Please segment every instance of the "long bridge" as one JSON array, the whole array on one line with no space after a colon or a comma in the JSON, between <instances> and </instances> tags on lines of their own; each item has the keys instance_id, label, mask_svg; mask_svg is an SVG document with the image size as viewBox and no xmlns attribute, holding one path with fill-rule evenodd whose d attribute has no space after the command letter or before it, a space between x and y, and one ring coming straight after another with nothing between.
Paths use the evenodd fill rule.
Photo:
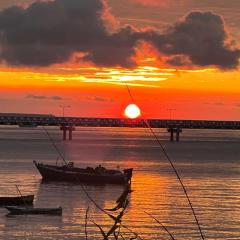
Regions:
<instances>
[{"instance_id":1,"label":"long bridge","mask_svg":"<svg viewBox=\"0 0 240 240\"><path fill-rule=\"evenodd\" d=\"M72 132L75 126L90 127L122 127L141 128L145 128L150 126L153 128L166 128L171 135L170 140L173 141L174 139L174 134L176 134L176 140L179 141L179 135L182 131L182 129L240 129L240 121L221 121L199 120L194 120L152 119L147 119L148 124L142 119L113 118L97 118L75 117L57 117L53 115L29 114L0 114L0 125L17 125L21 127L38 126L60 126L60 128L63 132L63 139L66 140L66 132L69 131L69 139L72 140Z\"/></svg>"}]
</instances>

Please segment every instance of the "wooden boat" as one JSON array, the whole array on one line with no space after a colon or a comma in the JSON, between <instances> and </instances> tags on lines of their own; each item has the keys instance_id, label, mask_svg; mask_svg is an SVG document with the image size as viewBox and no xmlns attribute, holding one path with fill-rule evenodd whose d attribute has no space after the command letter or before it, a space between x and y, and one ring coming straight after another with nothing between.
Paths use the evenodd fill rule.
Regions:
<instances>
[{"instance_id":1,"label":"wooden boat","mask_svg":"<svg viewBox=\"0 0 240 240\"><path fill-rule=\"evenodd\" d=\"M9 211L11 215L15 215L32 214L36 215L40 214L55 215L62 215L62 207L54 208L42 208L24 207L8 206L4 207Z\"/></svg>"},{"instance_id":2,"label":"wooden boat","mask_svg":"<svg viewBox=\"0 0 240 240\"><path fill-rule=\"evenodd\" d=\"M74 167L73 162L62 166L53 165L38 163L35 160L34 163L42 177L43 181L64 181L78 183L102 184L110 183L111 184L123 184L131 182L132 173L133 169L132 168L121 170L106 169L100 165L94 169L90 167L84 168Z\"/></svg>"},{"instance_id":3,"label":"wooden boat","mask_svg":"<svg viewBox=\"0 0 240 240\"><path fill-rule=\"evenodd\" d=\"M12 196L4 197L0 197L0 206L4 206L9 205L7 206L24 205L29 205L33 204L34 196L35 195L25 195L23 196Z\"/></svg>"}]
</instances>

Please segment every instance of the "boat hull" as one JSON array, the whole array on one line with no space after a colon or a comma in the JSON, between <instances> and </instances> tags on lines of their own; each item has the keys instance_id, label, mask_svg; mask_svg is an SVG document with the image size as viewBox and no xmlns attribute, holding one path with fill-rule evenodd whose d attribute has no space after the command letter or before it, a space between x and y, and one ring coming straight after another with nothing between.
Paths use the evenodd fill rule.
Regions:
<instances>
[{"instance_id":1,"label":"boat hull","mask_svg":"<svg viewBox=\"0 0 240 240\"><path fill-rule=\"evenodd\" d=\"M107 173L99 173L95 171L92 169L90 170L78 168L72 168L43 164L34 162L34 163L42 177L43 182L54 181L79 183L100 184L123 184L128 183L131 179L132 178L129 179L128 175L120 171L109 170ZM109 173L112 172L114 173Z\"/></svg>"},{"instance_id":2,"label":"boat hull","mask_svg":"<svg viewBox=\"0 0 240 240\"><path fill-rule=\"evenodd\" d=\"M33 204L34 196L35 195L23 195L25 196L9 197L0 197L0 206L4 206L8 205L8 206L25 205L31 205Z\"/></svg>"},{"instance_id":3,"label":"boat hull","mask_svg":"<svg viewBox=\"0 0 240 240\"><path fill-rule=\"evenodd\" d=\"M6 208L10 213L12 215L21 215L25 214L40 215L62 215L62 209L61 207L57 208L36 208L18 207L6 206Z\"/></svg>"}]
</instances>

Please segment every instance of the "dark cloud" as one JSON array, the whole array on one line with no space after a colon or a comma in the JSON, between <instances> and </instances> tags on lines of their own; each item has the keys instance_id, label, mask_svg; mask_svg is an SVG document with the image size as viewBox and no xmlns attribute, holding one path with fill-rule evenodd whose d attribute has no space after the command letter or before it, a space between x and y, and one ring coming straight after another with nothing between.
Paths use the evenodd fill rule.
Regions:
<instances>
[{"instance_id":1,"label":"dark cloud","mask_svg":"<svg viewBox=\"0 0 240 240\"><path fill-rule=\"evenodd\" d=\"M223 106L226 105L222 102L216 102L215 105L218 106Z\"/></svg>"},{"instance_id":2,"label":"dark cloud","mask_svg":"<svg viewBox=\"0 0 240 240\"><path fill-rule=\"evenodd\" d=\"M126 26L113 33L106 38L105 41L100 44L93 45L92 51L83 59L92 61L96 64L100 66L115 66L120 65L124 67L131 67L135 66L135 62L130 58L135 55L135 46L138 40L140 40L138 33L134 31L134 29L130 26Z\"/></svg>"},{"instance_id":3,"label":"dark cloud","mask_svg":"<svg viewBox=\"0 0 240 240\"><path fill-rule=\"evenodd\" d=\"M43 100L47 98L48 97L41 95L37 95L29 94L25 97L31 99Z\"/></svg>"},{"instance_id":4,"label":"dark cloud","mask_svg":"<svg viewBox=\"0 0 240 240\"><path fill-rule=\"evenodd\" d=\"M1 57L9 63L15 65L23 65L42 66L54 63L61 63L67 61L73 52L91 52L93 47L106 41L108 34L101 15L104 10L104 6L100 0L56 0L47 2L35 2L26 9L19 7L12 7L2 11L0 14L0 20L1 40L2 50Z\"/></svg>"},{"instance_id":5,"label":"dark cloud","mask_svg":"<svg viewBox=\"0 0 240 240\"><path fill-rule=\"evenodd\" d=\"M240 107L240 103L236 103L235 105L236 107Z\"/></svg>"},{"instance_id":6,"label":"dark cloud","mask_svg":"<svg viewBox=\"0 0 240 240\"><path fill-rule=\"evenodd\" d=\"M94 97L88 97L87 99L92 101L103 102L113 102L115 101L111 98L107 98L96 96L92 96Z\"/></svg>"},{"instance_id":7,"label":"dark cloud","mask_svg":"<svg viewBox=\"0 0 240 240\"><path fill-rule=\"evenodd\" d=\"M53 96L47 97L49 96L39 95L29 94L25 97L29 99L42 100L47 100L45 99L53 100L57 101L64 100L62 97L58 96Z\"/></svg>"},{"instance_id":8,"label":"dark cloud","mask_svg":"<svg viewBox=\"0 0 240 240\"><path fill-rule=\"evenodd\" d=\"M107 66L111 65L132 66L133 64L130 59L135 52L133 47L135 43L130 38L128 28L121 29L112 35L108 32L106 21L111 20L111 16L106 16L105 11L108 10L105 3L100 0L56 0L47 2L36 2L25 9L21 7L11 7L0 12L0 23L1 59L12 65L45 66L56 63L62 63L68 60L73 53L77 52L81 52L85 53L83 60L87 60L92 61L98 65L102 65Z\"/></svg>"},{"instance_id":9,"label":"dark cloud","mask_svg":"<svg viewBox=\"0 0 240 240\"><path fill-rule=\"evenodd\" d=\"M214 65L223 68L233 68L238 66L240 54L240 50L235 47L233 43L227 43L228 37L224 27L223 21L221 17L210 12L192 12L183 20L179 22L164 35L156 35L153 42L160 51L168 55L183 55L188 57L194 65L205 66Z\"/></svg>"},{"instance_id":10,"label":"dark cloud","mask_svg":"<svg viewBox=\"0 0 240 240\"><path fill-rule=\"evenodd\" d=\"M181 55L174 55L176 56L171 56L168 58L166 58L166 63L173 66L187 66L191 65L191 62L188 57Z\"/></svg>"},{"instance_id":11,"label":"dark cloud","mask_svg":"<svg viewBox=\"0 0 240 240\"><path fill-rule=\"evenodd\" d=\"M240 50L235 48L233 43L227 43L228 38L221 17L210 12L192 12L183 20L176 24L165 33L159 33L155 31L142 31L134 29L130 26L121 27L112 32L108 31L110 25L113 17L109 15L108 9L106 3L102 0L56 0L54 1L39 1L34 3L27 8L19 7L11 7L0 12L0 59L11 65L46 66L56 63L62 63L68 61L71 56L77 52L85 53L78 60L90 61L99 66L116 66L133 67L135 63L132 57L135 55L135 49L139 41L147 41L153 44L158 50L160 54L167 57L166 63L174 65L192 64L202 66L214 65L223 68L233 68L237 66L240 54Z\"/></svg>"},{"instance_id":12,"label":"dark cloud","mask_svg":"<svg viewBox=\"0 0 240 240\"><path fill-rule=\"evenodd\" d=\"M52 96L50 99L58 101L63 100L65 99L59 96Z\"/></svg>"}]
</instances>

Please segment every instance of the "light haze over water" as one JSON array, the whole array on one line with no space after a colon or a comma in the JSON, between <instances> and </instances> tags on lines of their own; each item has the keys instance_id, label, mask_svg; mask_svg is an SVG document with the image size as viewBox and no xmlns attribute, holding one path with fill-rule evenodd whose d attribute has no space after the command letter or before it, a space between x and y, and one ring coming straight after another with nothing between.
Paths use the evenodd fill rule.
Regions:
<instances>
[{"instance_id":1,"label":"light haze over water","mask_svg":"<svg viewBox=\"0 0 240 240\"><path fill-rule=\"evenodd\" d=\"M48 127L48 131L67 159L74 162L76 166L94 166L101 164L106 167L134 168L132 183L132 192L130 196L130 204L123 221L132 230L136 232L144 239L169 239L169 237L157 223L143 212L146 211L154 216L169 229L176 239L192 240L201 239L186 198L177 179L168 162L148 129L112 128L78 128L73 134L73 141L62 142L62 132L57 127ZM79 185L61 183L41 184L41 178L32 162L34 160L47 163L55 163L58 155L44 130L40 127L31 129L11 126L0 128L0 196L17 194L15 185L17 184L23 194L35 194L34 205L38 207L63 207L63 216L6 216L7 210L0 208L0 239L18 240L27 239L50 239L54 240L71 239L85 239L84 227L86 208L90 206L88 229L89 239L102 239L99 231L90 220L91 218L106 229L111 225L112 221L93 206L82 191ZM184 130L180 137L181 142L169 142L169 136L165 129L154 129L162 142L176 167L187 189L206 239L240 240L240 131L234 130ZM99 186L85 186L89 193L102 208L110 208L115 206L115 201L123 190L122 186L109 185Z\"/></svg>"}]
</instances>

